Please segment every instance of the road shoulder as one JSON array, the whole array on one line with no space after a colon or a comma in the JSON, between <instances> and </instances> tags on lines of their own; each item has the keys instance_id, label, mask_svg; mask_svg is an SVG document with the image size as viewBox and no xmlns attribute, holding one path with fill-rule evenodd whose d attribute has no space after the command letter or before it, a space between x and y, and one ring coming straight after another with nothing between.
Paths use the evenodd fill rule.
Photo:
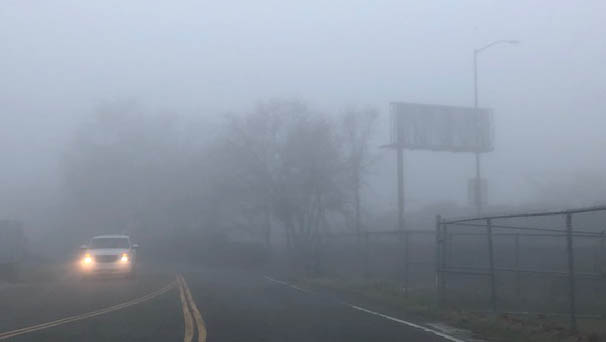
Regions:
<instances>
[{"instance_id":1,"label":"road shoulder","mask_svg":"<svg viewBox=\"0 0 606 342\"><path fill-rule=\"evenodd\" d=\"M356 303L360 306L395 317L399 317L426 327L433 328L465 341L531 341L535 342L550 341L602 341L602 336L592 332L584 332L571 336L565 329L565 321L561 327L557 319L552 319L539 315L520 317L509 314L499 314L472 312L452 309L438 309L435 304L435 298L429 293L411 291L407 297L393 289L388 289L383 284L355 282L331 278L307 278L291 278L288 282L300 288L325 296L351 303Z\"/></svg>"}]
</instances>

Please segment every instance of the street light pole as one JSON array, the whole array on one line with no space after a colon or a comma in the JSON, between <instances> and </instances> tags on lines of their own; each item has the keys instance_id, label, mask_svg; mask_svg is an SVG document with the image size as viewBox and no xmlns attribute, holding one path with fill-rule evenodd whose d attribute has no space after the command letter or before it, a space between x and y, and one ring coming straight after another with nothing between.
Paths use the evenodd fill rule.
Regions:
<instances>
[{"instance_id":1,"label":"street light pole","mask_svg":"<svg viewBox=\"0 0 606 342\"><path fill-rule=\"evenodd\" d=\"M475 198L477 213L478 217L482 212L482 201L481 178L480 155L479 151L475 153L476 171L476 179L474 188L475 194L474 198ZM474 88L474 108L478 108L478 97L477 62L477 58L479 50L475 48L473 56L473 66Z\"/></svg>"},{"instance_id":2,"label":"street light pole","mask_svg":"<svg viewBox=\"0 0 606 342\"><path fill-rule=\"evenodd\" d=\"M480 53L485 50L495 45L500 44L517 44L520 42L516 40L498 40L490 43L478 49L474 49L473 54L473 70L474 92L474 108L478 109L478 75L477 58ZM479 216L482 212L483 208L481 180L480 153L479 151L475 153L476 169L476 177L474 190L475 194L475 198L477 213Z\"/></svg>"},{"instance_id":3,"label":"street light pole","mask_svg":"<svg viewBox=\"0 0 606 342\"><path fill-rule=\"evenodd\" d=\"M473 60L473 65L474 95L474 107L477 108L478 106L478 91L477 72L477 63L478 49L474 49Z\"/></svg>"}]
</instances>

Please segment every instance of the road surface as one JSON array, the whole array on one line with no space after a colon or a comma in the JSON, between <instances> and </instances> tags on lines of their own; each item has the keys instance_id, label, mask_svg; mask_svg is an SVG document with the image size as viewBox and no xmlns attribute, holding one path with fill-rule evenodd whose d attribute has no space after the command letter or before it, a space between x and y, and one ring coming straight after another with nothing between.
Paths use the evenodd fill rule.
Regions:
<instances>
[{"instance_id":1,"label":"road surface","mask_svg":"<svg viewBox=\"0 0 606 342\"><path fill-rule=\"evenodd\" d=\"M245 341L411 341L430 342L457 341L406 320L387 315L368 307L344 302L335 297L306 290L261 273L241 270L189 269L175 267L152 271L141 270L136 279L111 279L81 280L73 275L58 277L53 280L0 286L0 304L3 313L0 317L0 341Z\"/></svg>"}]
</instances>

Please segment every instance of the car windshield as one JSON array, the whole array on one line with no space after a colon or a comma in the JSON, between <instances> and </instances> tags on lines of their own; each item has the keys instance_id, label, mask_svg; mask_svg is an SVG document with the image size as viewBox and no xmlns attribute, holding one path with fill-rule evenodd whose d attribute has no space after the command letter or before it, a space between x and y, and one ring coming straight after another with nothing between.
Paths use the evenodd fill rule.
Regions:
<instances>
[{"instance_id":1,"label":"car windshield","mask_svg":"<svg viewBox=\"0 0 606 342\"><path fill-rule=\"evenodd\" d=\"M117 248L129 248L129 244L128 239L124 238L94 238L91 240L90 247L92 249Z\"/></svg>"}]
</instances>

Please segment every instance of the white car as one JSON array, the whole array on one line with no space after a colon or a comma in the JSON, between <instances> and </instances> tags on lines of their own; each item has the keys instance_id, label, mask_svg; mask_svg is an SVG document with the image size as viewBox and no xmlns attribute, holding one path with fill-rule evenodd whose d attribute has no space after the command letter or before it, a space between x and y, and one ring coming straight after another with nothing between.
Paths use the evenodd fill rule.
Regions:
<instances>
[{"instance_id":1,"label":"white car","mask_svg":"<svg viewBox=\"0 0 606 342\"><path fill-rule=\"evenodd\" d=\"M136 254L137 244L132 244L128 235L100 235L92 238L88 245L81 246L84 252L80 261L80 270L84 276L110 274L133 276L135 269Z\"/></svg>"}]
</instances>

